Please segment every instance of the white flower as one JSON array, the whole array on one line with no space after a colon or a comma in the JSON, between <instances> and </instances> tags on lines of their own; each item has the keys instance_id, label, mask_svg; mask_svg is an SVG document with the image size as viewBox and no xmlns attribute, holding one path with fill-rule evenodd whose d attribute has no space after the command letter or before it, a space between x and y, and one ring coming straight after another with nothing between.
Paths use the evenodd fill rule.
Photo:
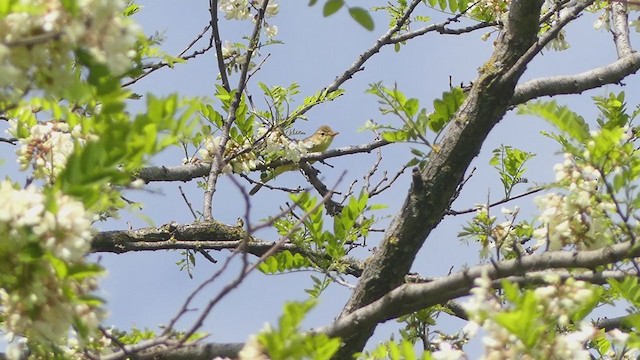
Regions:
<instances>
[{"instance_id":1,"label":"white flower","mask_svg":"<svg viewBox=\"0 0 640 360\"><path fill-rule=\"evenodd\" d=\"M544 48L560 51L568 49L570 46L565 37L567 35L566 34L565 30L561 30L557 35L557 36L550 41Z\"/></svg>"},{"instance_id":2,"label":"white flower","mask_svg":"<svg viewBox=\"0 0 640 360\"><path fill-rule=\"evenodd\" d=\"M264 353L263 347L258 340L256 336L251 336L245 344L244 346L238 354L239 360L267 360L269 359Z\"/></svg>"},{"instance_id":3,"label":"white flower","mask_svg":"<svg viewBox=\"0 0 640 360\"><path fill-rule=\"evenodd\" d=\"M480 328L480 324L474 321L470 321L463 327L462 332L464 334L465 338L469 339L475 337L478 332ZM467 310L466 307L465 310Z\"/></svg>"},{"instance_id":4,"label":"white flower","mask_svg":"<svg viewBox=\"0 0 640 360\"><path fill-rule=\"evenodd\" d=\"M597 334L597 330L590 324L581 324L580 330L566 334L561 335L556 338L556 345L554 349L558 358L566 359L587 360L591 359L590 353L585 349L583 344L592 338Z\"/></svg>"},{"instance_id":5,"label":"white flower","mask_svg":"<svg viewBox=\"0 0 640 360\"><path fill-rule=\"evenodd\" d=\"M74 72L68 69L77 64L73 55L75 49L84 49L93 56L95 60L104 64L116 75L120 75L131 67L135 44L141 31L137 25L130 19L123 17L122 10L125 4L124 0L86 0L77 2L74 13L67 12L59 1L29 1L29 11L9 13L0 20L0 44L8 44L31 38L34 34L61 33L53 39L36 43L28 47L22 46L5 47L0 45L0 72L3 76L0 80L0 95L8 97L17 97L29 86L36 86L46 92L61 93L70 82L76 81Z\"/></svg>"},{"instance_id":6,"label":"white flower","mask_svg":"<svg viewBox=\"0 0 640 360\"><path fill-rule=\"evenodd\" d=\"M25 358L26 350L26 339L20 339L8 344L6 350L6 358L9 360L17 360Z\"/></svg>"},{"instance_id":7,"label":"white flower","mask_svg":"<svg viewBox=\"0 0 640 360\"><path fill-rule=\"evenodd\" d=\"M265 34L269 39L273 38L277 35L278 31L278 27L274 25L270 26L269 25L265 25Z\"/></svg>"},{"instance_id":8,"label":"white flower","mask_svg":"<svg viewBox=\"0 0 640 360\"><path fill-rule=\"evenodd\" d=\"M540 287L535 289L534 292L535 296L539 299L549 299L553 297L556 292L556 290L555 286L546 286L544 287Z\"/></svg>"},{"instance_id":9,"label":"white flower","mask_svg":"<svg viewBox=\"0 0 640 360\"><path fill-rule=\"evenodd\" d=\"M219 8L221 12L225 14L225 18L229 20L246 20L250 18L251 14L249 10L249 5L248 0L222 0L219 4Z\"/></svg>"},{"instance_id":10,"label":"white flower","mask_svg":"<svg viewBox=\"0 0 640 360\"><path fill-rule=\"evenodd\" d=\"M272 17L278 14L279 10L279 4L275 3L274 1L270 1L265 11L265 16L268 17Z\"/></svg>"},{"instance_id":11,"label":"white flower","mask_svg":"<svg viewBox=\"0 0 640 360\"><path fill-rule=\"evenodd\" d=\"M59 266L52 266L59 261L72 265L82 262L89 248L93 235L91 226L94 216L86 211L82 203L70 197L57 192L52 192L46 195L39 189L32 185L24 189L17 189L8 181L2 181L0 185L0 203L6 204L0 216L0 228L5 232L0 253L0 262L24 267L34 274L29 282L16 285L6 284L0 293L0 307L6 320L3 325L7 332L20 334L35 339L56 340L68 334L71 325L75 318L81 320L90 329L96 330L102 314L95 313L96 307L87 305L80 307L73 303L77 297L68 295L70 291L80 297L95 289L93 278L87 277L78 279L61 277L57 270ZM47 254L36 262L22 260L17 254L31 247L38 248L37 252ZM12 253L7 253L6 249L12 249ZM64 293L60 289L66 289Z\"/></svg>"},{"instance_id":12,"label":"white flower","mask_svg":"<svg viewBox=\"0 0 640 360\"><path fill-rule=\"evenodd\" d=\"M444 341L439 344L439 350L432 353L433 359L438 360L454 360L463 359L465 355L463 351L454 348L449 342Z\"/></svg>"},{"instance_id":13,"label":"white flower","mask_svg":"<svg viewBox=\"0 0 640 360\"><path fill-rule=\"evenodd\" d=\"M621 345L625 345L630 335L621 331L618 329L614 329L608 332L608 333L611 337L613 341L614 342Z\"/></svg>"},{"instance_id":14,"label":"white flower","mask_svg":"<svg viewBox=\"0 0 640 360\"><path fill-rule=\"evenodd\" d=\"M138 178L136 179L130 183L130 187L134 189L142 189L146 184L146 182L142 179Z\"/></svg>"},{"instance_id":15,"label":"white flower","mask_svg":"<svg viewBox=\"0 0 640 360\"><path fill-rule=\"evenodd\" d=\"M222 57L226 59L226 58L230 57L235 54L235 51L231 42L227 41L225 41L222 46L221 49L222 53Z\"/></svg>"}]
</instances>

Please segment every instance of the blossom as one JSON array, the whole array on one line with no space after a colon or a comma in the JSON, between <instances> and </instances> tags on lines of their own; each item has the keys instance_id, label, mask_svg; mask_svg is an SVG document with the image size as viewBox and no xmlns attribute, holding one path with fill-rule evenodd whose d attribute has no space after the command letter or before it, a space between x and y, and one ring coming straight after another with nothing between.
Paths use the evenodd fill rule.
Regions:
<instances>
[{"instance_id":1,"label":"blossom","mask_svg":"<svg viewBox=\"0 0 640 360\"><path fill-rule=\"evenodd\" d=\"M54 180L57 175L64 169L68 158L74 150L76 142L81 145L88 140L95 139L95 135L82 135L78 124L72 130L67 123L59 121L50 121L37 123L28 130L28 136L21 138L17 127L24 127L24 124L18 122L12 118L8 133L18 138L19 147L16 152L21 169L25 170L30 166L34 169L33 176L38 179Z\"/></svg>"},{"instance_id":2,"label":"blossom","mask_svg":"<svg viewBox=\"0 0 640 360\"><path fill-rule=\"evenodd\" d=\"M465 353L462 351L453 347L449 342L444 341L439 343L439 349L431 354L434 360L457 360L465 358Z\"/></svg>"},{"instance_id":3,"label":"blossom","mask_svg":"<svg viewBox=\"0 0 640 360\"><path fill-rule=\"evenodd\" d=\"M76 73L71 69L77 62L73 55L77 49L83 49L99 63L106 65L114 75L121 75L131 67L135 45L141 33L140 28L130 19L122 16L125 0L86 0L78 2L74 12L68 11L60 0L50 1L30 1L28 6L24 5L9 9L9 13L0 20L0 57L0 71L3 75L0 81L0 95L8 98L20 96L26 88L35 84L47 92L59 93L66 90L67 85L76 81Z\"/></svg>"},{"instance_id":4,"label":"blossom","mask_svg":"<svg viewBox=\"0 0 640 360\"><path fill-rule=\"evenodd\" d=\"M534 231L534 237L539 240L538 246L550 241L549 248L557 251L567 245L572 245L582 248L594 249L606 245L609 241L609 232L603 231L609 227L607 214L615 211L615 205L609 199L598 194L599 174L597 170L591 166L577 164L571 155L566 154L564 162L553 167L556 173L556 181L568 189L568 193L550 193L536 197L534 201L541 211L538 219L543 225Z\"/></svg>"},{"instance_id":5,"label":"blossom","mask_svg":"<svg viewBox=\"0 0 640 360\"><path fill-rule=\"evenodd\" d=\"M249 4L248 0L222 0L219 4L220 11L224 14L226 19L231 20L246 20L250 18L251 14L249 10Z\"/></svg>"},{"instance_id":6,"label":"blossom","mask_svg":"<svg viewBox=\"0 0 640 360\"><path fill-rule=\"evenodd\" d=\"M32 185L24 189L17 188L9 181L2 181L0 185L0 200L5 206L0 214L0 231L5 235L0 245L0 274L6 274L9 270L20 269L8 277L0 275L0 307L5 318L2 326L11 334L20 334L34 340L56 341L67 336L71 325L78 322L95 331L104 314L95 306L78 300L97 288L94 278L88 275L77 278L65 276L69 268L81 264L90 247L93 235L92 224L94 215L86 211L82 203L57 191L44 192Z\"/></svg>"},{"instance_id":7,"label":"blossom","mask_svg":"<svg viewBox=\"0 0 640 360\"><path fill-rule=\"evenodd\" d=\"M584 344L593 338L597 333L594 327L586 323L582 324L577 331L551 333L537 339L535 344L526 346L518 335L507 327L501 325L504 320L503 314L511 312L518 312L532 317L528 326L532 329L544 326L551 328L567 328L569 321L594 295L590 284L572 279L561 282L557 275L545 274L542 278L549 281L549 285L521 292L521 297L529 297L537 309L536 314L532 314L529 309L519 309L518 302L510 303L501 298L491 286L491 281L485 270L482 275L474 280L474 287L470 291L471 297L462 305L469 316L470 323L463 331L471 336L481 328L484 334L482 341L485 353L482 359L549 358L549 353L558 354L558 359L589 359L588 353Z\"/></svg>"},{"instance_id":8,"label":"blossom","mask_svg":"<svg viewBox=\"0 0 640 360\"><path fill-rule=\"evenodd\" d=\"M267 24L265 24L265 35L269 38L273 38L277 35L278 31L278 27L274 25L271 26Z\"/></svg>"},{"instance_id":9,"label":"blossom","mask_svg":"<svg viewBox=\"0 0 640 360\"><path fill-rule=\"evenodd\" d=\"M256 336L251 336L245 344L239 353L237 357L241 360L268 360L269 358L264 352L264 347L260 343Z\"/></svg>"},{"instance_id":10,"label":"blossom","mask_svg":"<svg viewBox=\"0 0 640 360\"><path fill-rule=\"evenodd\" d=\"M278 14L279 10L279 4L278 4L274 1L270 1L265 10L265 17L272 17Z\"/></svg>"},{"instance_id":11,"label":"blossom","mask_svg":"<svg viewBox=\"0 0 640 360\"><path fill-rule=\"evenodd\" d=\"M226 145L226 149L224 152L224 157L232 156L228 163L224 164L220 172L224 174L239 173L247 173L254 170L257 166L255 153L248 151L244 151L244 149L251 148L251 144L247 142L242 146L232 140L229 140ZM203 162L212 163L216 157L220 155L221 149L222 138L218 136L211 136L205 140L203 148L198 150Z\"/></svg>"},{"instance_id":12,"label":"blossom","mask_svg":"<svg viewBox=\"0 0 640 360\"><path fill-rule=\"evenodd\" d=\"M597 331L591 324L586 323L581 325L580 330L559 335L556 339L553 349L554 353L558 358L565 359L588 360L592 358L589 351L584 348L584 343L592 339L596 335Z\"/></svg>"},{"instance_id":13,"label":"blossom","mask_svg":"<svg viewBox=\"0 0 640 360\"><path fill-rule=\"evenodd\" d=\"M560 30L556 36L550 41L545 46L545 48L550 49L557 51L567 50L570 46L568 42L566 40L566 34L565 30Z\"/></svg>"}]
</instances>

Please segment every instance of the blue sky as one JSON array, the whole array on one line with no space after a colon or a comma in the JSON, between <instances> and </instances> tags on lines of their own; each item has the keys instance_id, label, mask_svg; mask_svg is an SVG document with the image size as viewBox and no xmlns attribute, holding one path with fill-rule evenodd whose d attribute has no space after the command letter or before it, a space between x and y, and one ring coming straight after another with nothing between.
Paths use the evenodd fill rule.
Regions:
<instances>
[{"instance_id":1,"label":"blue sky","mask_svg":"<svg viewBox=\"0 0 640 360\"><path fill-rule=\"evenodd\" d=\"M483 31L461 36L431 34L411 41L398 53L387 47L365 64L365 71L359 72L344 87L347 93L336 101L317 107L308 113L309 122L301 122L295 127L310 134L319 124L328 124L341 133L334 142L335 147L364 143L371 140L371 135L357 131L367 120L398 125L398 120L378 114L376 99L364 93L370 83L380 81L389 87L395 83L407 96L416 97L430 112L432 100L448 89L450 75L454 84L473 80L479 67L491 55L493 36L487 42L480 39ZM262 53L271 55L249 85L257 105L264 104L255 86L257 81L272 85L287 85L296 81L302 89L300 100L327 85L346 68L386 30L387 19L381 14L375 14L376 31L368 32L352 21L344 10L329 18L322 18L320 6L310 8L303 2L282 2L280 14L270 22L279 27L278 39L285 43L267 48ZM176 252L103 256L110 275L104 283L112 314L110 321L123 328L132 323L152 327L166 322L189 292L218 267L200 260L192 281L173 264L180 257ZM283 300L305 299L304 288L311 285L308 273L268 276L255 273L214 310L203 330L212 332L211 341L242 341L279 316ZM487 199L498 200L502 195L496 172L487 166L492 150L502 143L539 154L530 164L527 176L533 183L552 180L554 163L558 161L558 146L538 132L551 129L541 120L509 113L493 131L473 165L478 169L453 208L468 208ZM557 53L549 50L533 62L522 80L548 75L577 73L615 60L615 52L609 33L592 30L594 16L585 16L568 28L569 51ZM174 1L141 1L144 8L136 17L148 34L158 31L166 35L165 50L176 54L206 25L208 18L206 2L188 1L177 7ZM477 246L461 243L456 236L462 223L469 217L445 218L429 238L414 264L414 270L426 276L439 276L478 262ZM135 91L211 97L217 75L214 54L209 53L187 64L156 73L136 85ZM152 184L150 189L162 189L163 196L138 194L148 200L143 212L159 225L170 221L189 222L191 218L177 190L178 185L183 186L194 204L201 204L201 191L192 184ZM308 327L326 324L337 315L351 292L345 288L333 284L307 320ZM237 189L227 181L223 181L214 201L214 216L221 221L232 224L243 214L245 204L239 200ZM373 156L354 155L349 157L329 161L336 168L319 167L329 184L346 168L347 173L342 190L354 179L359 178L371 167ZM283 194L262 190L252 201L252 218L258 219L277 212L286 199ZM379 212L379 217L392 216L400 206L408 189L409 177L408 171L389 192L371 201L388 204L389 208ZM589 91L587 96L568 96L557 99L589 118L596 112L589 96L604 95L609 91L620 91L617 86ZM407 146L393 145L384 149L383 168L392 173L411 158ZM223 40L240 41L248 26L223 21L220 28ZM182 156L174 152L155 159L156 164L176 165ZM303 176L292 171L278 179L278 184L298 184ZM639 81L632 76L624 89L629 95L638 93ZM534 215L531 198L520 202L524 216ZM368 241L369 249L360 251L362 257L381 239L374 234ZM421 13L440 20L444 15L425 8ZM379 328L374 341L386 339L385 326ZM276 239L272 231L259 234L265 239ZM133 227L144 226L143 221L128 219ZM450 331L461 323L451 319L449 326ZM225 253L213 255L218 259L224 258ZM376 227L384 228L387 218ZM627 96L631 105L635 105L633 97ZM215 285L208 294L216 294Z\"/></svg>"},{"instance_id":2,"label":"blue sky","mask_svg":"<svg viewBox=\"0 0 640 360\"><path fill-rule=\"evenodd\" d=\"M431 34L412 40L397 53L389 46L376 55L344 87L346 94L335 101L317 107L308 113L309 121L297 123L296 128L308 134L323 123L340 132L332 147L362 144L372 140L371 134L357 131L367 120L398 125L399 120L378 114L376 98L364 93L369 84L380 81L389 87L395 83L407 96L419 98L422 107L432 110L432 101L449 88L449 76L455 84L471 82L491 53L494 36L487 41L480 40L483 31L460 36ZM271 85L288 85L296 81L302 89L298 101L329 84L385 31L388 21L382 12L374 14L376 29L370 33L352 21L344 9L332 17L322 18L321 4L309 8L304 1L281 1L280 14L269 22L279 27L278 39L285 43L265 48L261 53L270 57L251 81L250 90L258 107L265 104L256 86L258 81ZM126 329L133 325L155 329L170 320L188 294L219 268L200 257L192 280L174 264L180 259L179 252L161 252L115 255L97 254L109 273L102 283L110 314L106 324ZM202 330L212 333L208 341L239 342L261 329L265 322L276 322L285 300L302 300L307 297L303 290L311 286L310 272L271 276L254 273L213 310ZM559 160L557 144L539 134L541 130L552 130L540 119L515 115L512 111L494 129L472 166L478 169L452 208L461 210L486 201L488 196L495 201L503 197L496 171L487 167L492 150L502 143L539 154L529 163L527 176L532 183L550 181L553 177L552 167ZM615 60L615 53L610 34L592 29L595 17L588 15L568 27L569 50L559 53L547 51L530 65L522 80L550 75L577 73ZM140 2L144 9L135 16L147 34L162 33L166 39L162 48L173 55L179 52L209 23L208 2L154 0ZM193 183L150 184L147 191L131 192L127 197L145 204L140 214L124 213L122 219L99 224L101 230L149 227L144 217L150 218L158 226L169 222L188 223L194 220L177 190L180 184L197 210L202 208L202 191ZM468 217L447 217L430 236L415 261L413 269L425 276L441 276L479 262L476 244L466 245L455 236ZM135 84L133 90L139 93L169 94L176 92L183 96L213 97L218 72L212 52L170 69L161 70ZM640 102L640 82L636 75L625 80L626 87L610 86L588 92L581 96L565 96L557 99L591 120L595 113L590 97L625 90L630 108ZM376 155L354 155L329 161L333 169L318 165L327 184L333 184L342 171L347 170L346 178L338 187L343 190L354 180L361 179L371 166ZM232 225L244 214L245 205L233 183L224 178L214 200L214 216L218 220ZM305 323L309 327L326 325L336 317L351 292L344 287L332 284ZM375 227L383 228L401 205L408 188L410 175L408 170L391 189L371 201L390 205L377 213L382 221ZM287 199L285 194L263 190L252 199L252 219L261 219L277 212ZM390 145L383 150L382 168L394 174L411 158L408 145ZM241 41L249 28L246 24L221 21L222 40ZM171 150L152 160L155 165L179 165L183 155L179 150ZM200 296L200 304L211 298L240 268L237 262L226 277ZM281 185L302 183L302 174L291 172L275 180ZM359 256L366 256L380 240L381 235L373 234ZM373 341L387 340L392 324L379 327ZM525 217L535 214L530 197L519 203ZM420 12L437 20L443 18L443 14L425 8ZM455 330L461 323L455 320L446 320L447 330ZM272 231L257 234L268 241L277 239ZM351 5L372 6L373 2L349 1ZM227 252L211 254L218 260L225 259ZM521 185L515 192L525 191L528 185ZM637 42L639 36L634 33L631 40ZM131 110L141 109L134 102ZM181 326L190 324L187 317Z\"/></svg>"}]
</instances>

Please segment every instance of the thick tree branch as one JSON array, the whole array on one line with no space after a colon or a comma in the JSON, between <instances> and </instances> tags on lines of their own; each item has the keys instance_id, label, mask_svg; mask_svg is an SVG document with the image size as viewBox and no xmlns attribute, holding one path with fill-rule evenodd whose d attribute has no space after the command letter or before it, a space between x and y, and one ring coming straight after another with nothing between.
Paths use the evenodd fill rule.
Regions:
<instances>
[{"instance_id":1,"label":"thick tree branch","mask_svg":"<svg viewBox=\"0 0 640 360\"><path fill-rule=\"evenodd\" d=\"M615 329L630 330L633 328L630 326L625 324L627 321L632 320L633 317L638 315L637 313L628 315L614 318L602 318L597 320L592 323L597 328L603 329L605 331L609 331Z\"/></svg>"},{"instance_id":2,"label":"thick tree branch","mask_svg":"<svg viewBox=\"0 0 640 360\"><path fill-rule=\"evenodd\" d=\"M540 271L550 269L574 269L579 268L592 269L599 266L613 263L627 259L640 256L640 246L633 246L628 242L590 251L557 251L527 256L519 259L508 260L493 264L476 266L426 284L406 284L398 287L380 299L341 318L331 325L323 328L316 329L317 332L323 332L330 336L348 337L378 323L386 321L433 305L445 303L450 300L466 295L473 286L473 281L484 273L492 279L497 280L507 278L511 276L524 276L531 271Z\"/></svg>"},{"instance_id":3,"label":"thick tree branch","mask_svg":"<svg viewBox=\"0 0 640 360\"><path fill-rule=\"evenodd\" d=\"M578 17L581 12L596 0L588 0L586 1L582 1L571 7L565 9L565 12L561 12L561 16L548 31L544 34L526 51L503 77L504 80L509 81L514 75L519 74L525 71L527 65L532 61L535 56L539 54L546 45L556 38L563 28Z\"/></svg>"},{"instance_id":4,"label":"thick tree branch","mask_svg":"<svg viewBox=\"0 0 640 360\"><path fill-rule=\"evenodd\" d=\"M544 96L552 96L564 94L576 94L608 84L620 83L626 77L637 72L640 68L640 54L635 52L608 65L600 67L581 73L573 75L565 75L548 77L531 80L517 86L514 94L510 102L511 105L516 105L524 103L530 100Z\"/></svg>"},{"instance_id":5,"label":"thick tree branch","mask_svg":"<svg viewBox=\"0 0 640 360\"><path fill-rule=\"evenodd\" d=\"M188 345L182 349L168 350L164 348L138 355L142 359L161 359L165 360L200 359L210 359L217 356L233 358L237 357L244 344L240 343L231 343L227 344L217 343L201 343ZM559 276L561 281L571 278L589 282L593 284L606 284L608 279L616 279L621 280L625 277L635 276L635 272L613 271L593 272L589 271L577 274L572 274L561 268L559 272L546 270L535 272L527 272L522 276L510 276L503 278L513 283L517 283L521 285L540 284L547 284L546 276L552 273ZM629 329L624 323L628 316L613 318L603 318L592 321L595 327L609 331L616 328ZM452 315L463 320L469 319L462 305L452 299L442 303L453 313ZM429 279L424 285L438 281L447 282L448 276L441 279ZM496 279L492 283L495 288L500 288L500 280ZM458 276L457 273L450 276Z\"/></svg>"},{"instance_id":6,"label":"thick tree branch","mask_svg":"<svg viewBox=\"0 0 640 360\"><path fill-rule=\"evenodd\" d=\"M163 166L157 167L147 167L140 170L136 176L146 182L169 181L181 181L186 182L201 177L205 176L210 172L211 164L200 163L198 164L187 164L178 166L168 167ZM375 140L368 144L352 146L329 150L322 153L310 153L301 157L301 161L311 162L347 155L361 153L368 153L377 148L391 144L384 140ZM272 168L290 163L285 161L275 161L267 165L258 166L255 170L265 170L268 168Z\"/></svg>"},{"instance_id":7,"label":"thick tree branch","mask_svg":"<svg viewBox=\"0 0 640 360\"><path fill-rule=\"evenodd\" d=\"M235 358L244 345L244 343L206 343L202 344L196 344L186 345L180 348L167 351L164 349L157 351L151 351L147 353L138 355L139 360L210 360L216 358Z\"/></svg>"},{"instance_id":8,"label":"thick tree branch","mask_svg":"<svg viewBox=\"0 0 640 360\"><path fill-rule=\"evenodd\" d=\"M618 56L620 58L630 55L633 51L630 43L629 34L629 27L627 9L627 4L615 2L611 4L612 10L612 25L611 31L613 35L614 44L615 44Z\"/></svg>"},{"instance_id":9,"label":"thick tree branch","mask_svg":"<svg viewBox=\"0 0 640 360\"><path fill-rule=\"evenodd\" d=\"M96 234L92 241L91 252L99 252L122 253L134 251L151 251L176 249L201 250L227 250L232 251L242 245L247 235L243 228L227 225L217 222L202 222L184 225L169 224L156 228L145 228L134 230L106 231ZM240 250L257 257L261 257L274 247L275 242L262 240L251 236ZM355 260L343 260L349 263L345 273L357 277L361 275L362 269L360 263ZM297 246L290 243L282 243L278 251L288 250L291 252L313 257L318 255L308 254Z\"/></svg>"},{"instance_id":10,"label":"thick tree branch","mask_svg":"<svg viewBox=\"0 0 640 360\"><path fill-rule=\"evenodd\" d=\"M381 298L388 292L402 283L411 266L418 251L429 234L441 220L459 183L471 161L479 152L483 142L490 131L506 112L516 84L521 73L511 73L508 79L504 77L536 40L542 0L513 0L510 5L509 16L503 32L498 40L492 57L481 67L479 78L474 82L467 98L453 118L449 129L441 142L442 149L433 155L429 163L422 171L414 171L412 184L404 204L390 225L381 244L370 258L358 285L336 324L342 324L342 319L351 318L351 313ZM376 327L376 321L363 323L353 332L339 332L339 336L343 337L343 345L335 358L344 359L361 350Z\"/></svg>"}]
</instances>

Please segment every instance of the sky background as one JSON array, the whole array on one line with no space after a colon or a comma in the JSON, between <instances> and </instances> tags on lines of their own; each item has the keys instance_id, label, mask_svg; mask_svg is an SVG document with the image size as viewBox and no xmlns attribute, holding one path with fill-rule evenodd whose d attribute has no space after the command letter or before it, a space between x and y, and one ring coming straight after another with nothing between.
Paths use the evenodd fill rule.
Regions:
<instances>
[{"instance_id":1,"label":"sky background","mask_svg":"<svg viewBox=\"0 0 640 360\"><path fill-rule=\"evenodd\" d=\"M357 73L344 86L346 94L334 101L316 107L307 113L309 122L297 122L295 128L310 135L319 125L327 124L340 133L331 148L368 143L374 138L370 133L357 131L370 119L378 123L400 126L399 119L380 115L376 98L364 93L371 83L380 82L390 87L394 84L409 97L419 98L421 106L433 111L432 101L449 89L450 76L454 85L467 84L477 76L477 70L490 56L495 34L486 41L480 39L485 32L480 31L460 36L429 34L412 40L397 53L390 47L384 48L365 64L365 70ZM350 19L345 9L330 18L322 18L322 3L310 8L305 1L280 1L280 13L268 22L279 27L278 39L285 43L264 48L262 55L271 55L248 85L255 104L264 110L265 103L256 83L287 86L294 82L300 85L299 101L325 87L347 68L387 30L388 21L384 13L374 13L376 30L369 32ZM211 253L219 264L210 264L199 255L192 280L174 264L182 258L178 251L157 252L95 255L109 272L102 282L102 295L107 299L110 315L105 324L127 329L131 327L157 329L172 318L188 294L216 271L229 252ZM319 273L302 272L284 275L266 276L256 271L213 310L202 330L211 334L207 340L217 342L242 342L262 328L266 322L275 323L286 300L306 300L304 289L312 286L310 275L321 277ZM535 184L551 181L554 175L552 168L561 158L557 144L539 133L553 130L540 119L515 115L512 110L493 130L471 167L478 168L452 209L466 209L476 204L499 200L504 196L496 171L488 166L492 150L503 144L538 154L528 165L527 177L531 183L516 187L513 194L523 192ZM572 48L563 52L546 51L529 66L521 81L543 76L578 73L614 61L616 54L609 32L592 30L595 16L586 15L569 25L567 38ZM126 197L144 204L140 213L124 212L121 219L96 224L101 231L157 226L171 222L189 223L194 220L177 187L182 187L196 210L202 210L202 190L192 183L151 183L144 191L130 192ZM209 22L208 1L152 1L139 1L143 8L135 17L147 34L161 33L164 38L163 51L177 55ZM472 216L445 217L428 239L414 262L413 270L423 276L438 277L478 263L478 245L461 242L456 235ZM217 74L215 55L213 51L170 69L165 68L136 83L131 89L136 92L213 98ZM580 96L564 96L556 99L585 117L591 124L595 123L596 108L589 97L625 90L630 109L640 103L640 81L636 75L624 80L626 87L609 86L584 93ZM361 180L375 161L375 155L356 154L328 161L334 168L318 165L328 186L332 186L343 171L348 171L338 190L345 190L353 180ZM222 179L214 199L214 218L231 225L244 214L246 206L237 188L227 179ZM351 293L349 289L333 284L325 291L320 302L305 321L307 327L327 325L337 316ZM400 207L408 190L411 170L405 172L392 188L370 202L388 204L388 209L375 212L381 221L373 227L383 229ZM275 214L288 199L285 193L264 189L251 199L251 217L256 220ZM411 157L408 145L394 144L383 148L382 168L394 175ZM223 41L239 42L249 32L250 24L222 21L220 31ZM216 294L240 269L239 263L234 263L227 275L201 294L197 303L202 305ZM185 154L175 148L153 159L153 165L179 165ZM291 171L273 182L280 186L304 184L301 173ZM369 345L388 339L395 322L380 325ZM368 247L355 252L360 258L367 256L380 240L382 235L373 233L367 241ZM515 203L522 207L521 220L535 215L531 197ZM429 16L435 21L444 19L445 15L422 6L417 14ZM463 325L460 320L445 319L445 330L454 331ZM347 2L353 6L385 5L385 2L353 1ZM11 176L16 172L11 156L2 167ZM265 240L277 240L275 232L264 231L255 235ZM141 111L143 102L131 103L131 111ZM188 326L193 317L186 316L179 326ZM632 44L637 46L638 34L632 33ZM502 220L499 207L491 211ZM206 47L206 40L193 48ZM247 191L252 186L241 179ZM356 279L347 277L347 281L355 283ZM471 349L479 352L477 343Z\"/></svg>"}]
</instances>

